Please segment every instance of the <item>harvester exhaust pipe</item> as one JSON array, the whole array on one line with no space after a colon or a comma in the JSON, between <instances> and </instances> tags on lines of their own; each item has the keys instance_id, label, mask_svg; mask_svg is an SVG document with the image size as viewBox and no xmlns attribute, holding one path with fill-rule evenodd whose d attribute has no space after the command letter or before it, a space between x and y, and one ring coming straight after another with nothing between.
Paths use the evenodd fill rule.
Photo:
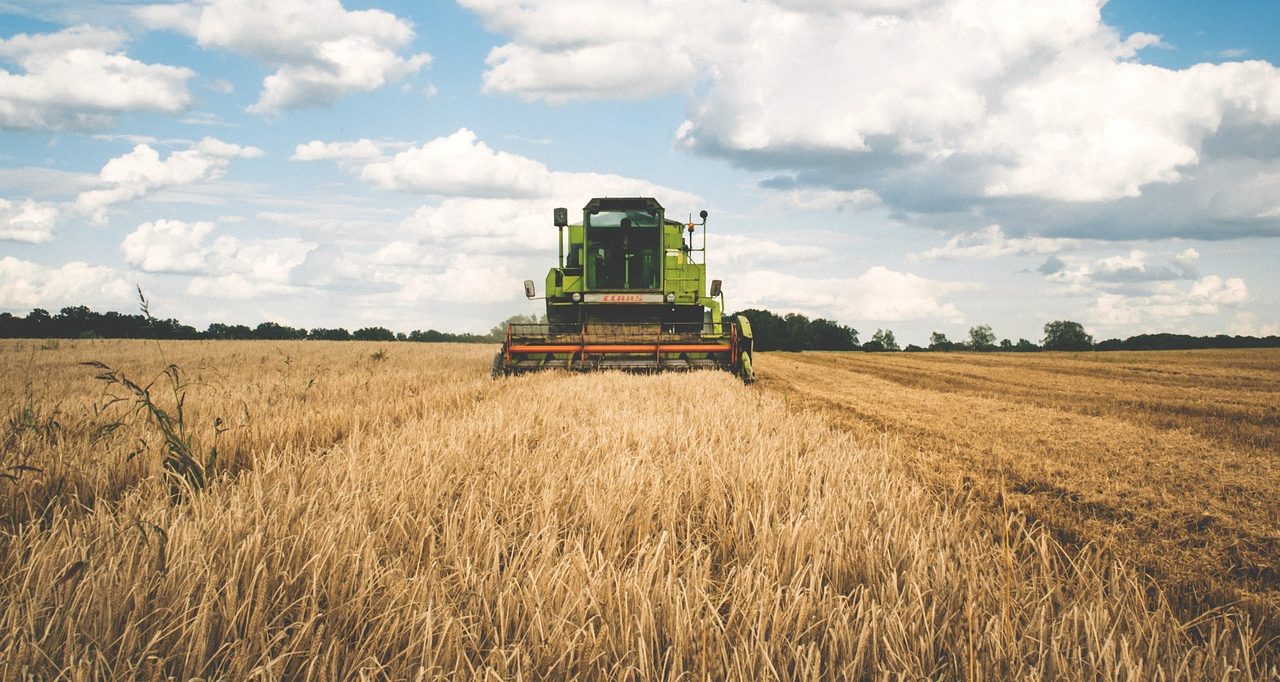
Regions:
<instances>
[{"instance_id":1,"label":"harvester exhaust pipe","mask_svg":"<svg viewBox=\"0 0 1280 682\"><path fill-rule=\"evenodd\" d=\"M553 210L554 222L558 229L558 247L559 251L558 262L558 269L564 269L564 229L568 224L568 213L567 208L558 207Z\"/></svg>"}]
</instances>

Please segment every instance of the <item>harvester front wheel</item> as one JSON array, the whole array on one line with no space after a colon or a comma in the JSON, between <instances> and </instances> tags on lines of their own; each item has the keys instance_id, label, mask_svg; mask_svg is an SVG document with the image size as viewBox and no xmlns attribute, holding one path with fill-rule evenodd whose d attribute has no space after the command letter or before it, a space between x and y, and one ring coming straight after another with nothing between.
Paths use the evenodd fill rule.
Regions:
<instances>
[{"instance_id":1,"label":"harvester front wheel","mask_svg":"<svg viewBox=\"0 0 1280 682\"><path fill-rule=\"evenodd\" d=\"M496 379L506 375L506 371L504 365L504 359L502 351L495 354L492 364L491 373L491 378Z\"/></svg>"},{"instance_id":2,"label":"harvester front wheel","mask_svg":"<svg viewBox=\"0 0 1280 682\"><path fill-rule=\"evenodd\" d=\"M741 355L739 375L745 385L749 385L754 382L755 378L754 370L752 365L750 353L744 353Z\"/></svg>"}]
</instances>

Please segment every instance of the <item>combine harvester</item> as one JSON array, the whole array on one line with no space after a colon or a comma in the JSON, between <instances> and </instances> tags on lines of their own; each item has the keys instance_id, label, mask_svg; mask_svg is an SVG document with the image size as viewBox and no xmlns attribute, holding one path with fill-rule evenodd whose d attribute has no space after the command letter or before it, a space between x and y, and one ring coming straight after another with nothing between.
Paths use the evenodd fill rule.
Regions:
<instances>
[{"instance_id":1,"label":"combine harvester","mask_svg":"<svg viewBox=\"0 0 1280 682\"><path fill-rule=\"evenodd\" d=\"M721 280L712 280L710 290L706 292L706 210L700 213L701 223L667 220L664 208L653 198L594 198L584 207L582 223L569 224L567 208L554 209L554 222L559 230L559 262L546 276L546 324L510 324L501 350L493 360L493 377L554 369L577 371L618 370L640 372L716 369L732 372L748 384L754 380L752 365L753 342L749 322L744 316L725 317ZM533 280L524 281L526 298L537 299ZM694 246L696 228L703 228L700 248ZM564 231L568 229L568 255L566 260Z\"/></svg>"}]
</instances>

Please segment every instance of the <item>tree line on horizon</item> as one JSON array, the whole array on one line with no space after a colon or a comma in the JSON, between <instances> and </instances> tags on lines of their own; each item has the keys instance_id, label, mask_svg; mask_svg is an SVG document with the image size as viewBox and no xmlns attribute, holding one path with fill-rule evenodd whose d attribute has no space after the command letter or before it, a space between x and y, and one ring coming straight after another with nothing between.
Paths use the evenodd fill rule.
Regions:
<instances>
[{"instance_id":1,"label":"tree line on horizon","mask_svg":"<svg viewBox=\"0 0 1280 682\"><path fill-rule=\"evenodd\" d=\"M1280 347L1280 336L1197 336L1173 333L1140 334L1122 339L1114 338L1096 342L1080 323L1067 320L1052 321L1044 325L1044 337L1038 343L1020 337L1016 342L1009 339L998 340L990 325L978 325L971 328L967 339L952 341L942 332L933 332L927 347L910 344L904 348L899 346L891 329L877 329L868 341L860 342L858 329L823 318L812 319L797 313L779 315L767 310L753 308L740 311L750 322L757 350L805 351L809 350L885 352L997 352L1156 350L1188 350L1192 349Z\"/></svg>"},{"instance_id":2,"label":"tree line on horizon","mask_svg":"<svg viewBox=\"0 0 1280 682\"><path fill-rule=\"evenodd\" d=\"M932 332L927 348L911 344L901 348L891 330L878 328L866 342L860 342L858 329L823 318L811 319L797 312L780 315L767 310L751 308L738 312L750 321L757 351L801 351L932 352L1034 352L1044 350L1080 351L1147 350L1170 350L1280 347L1280 336L1197 336L1173 333L1142 334L1122 339L1107 339L1096 343L1079 322L1060 320L1047 323L1040 343L1024 339L999 341L989 325L972 326L966 340L952 341L942 332ZM536 316L516 315L497 325L487 334L441 332L433 329L396 332L381 326L362 327L351 332L344 328L297 328L269 321L254 325L212 323L203 331L174 319L153 318L144 308L144 314L99 313L85 306L66 306L54 315L39 307L22 317L0 312L0 338L135 338L177 340L296 340L497 343L503 340L507 324L544 322Z\"/></svg>"},{"instance_id":3,"label":"tree line on horizon","mask_svg":"<svg viewBox=\"0 0 1280 682\"><path fill-rule=\"evenodd\" d=\"M113 311L99 313L84 306L63 307L56 315L38 307L22 318L8 313L0 313L0 338L136 338L174 340L331 340L491 343L498 340L489 335L441 332L432 329L398 333L381 326L362 327L351 332L344 328L299 328L268 321L252 327L241 324L212 323L203 331L174 319L159 319L146 314L125 314Z\"/></svg>"}]
</instances>

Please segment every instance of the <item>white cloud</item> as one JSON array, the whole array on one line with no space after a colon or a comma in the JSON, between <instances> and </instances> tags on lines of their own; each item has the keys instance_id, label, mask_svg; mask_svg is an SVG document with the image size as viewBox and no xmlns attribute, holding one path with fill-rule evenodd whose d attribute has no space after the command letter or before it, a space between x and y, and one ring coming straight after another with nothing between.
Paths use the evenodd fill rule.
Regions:
<instances>
[{"instance_id":1,"label":"white cloud","mask_svg":"<svg viewBox=\"0 0 1280 682\"><path fill-rule=\"evenodd\" d=\"M1229 330L1232 334L1258 336L1280 336L1280 318L1273 318L1271 322L1261 322L1255 313L1243 311L1236 314L1232 319Z\"/></svg>"},{"instance_id":2,"label":"white cloud","mask_svg":"<svg viewBox=\"0 0 1280 682\"><path fill-rule=\"evenodd\" d=\"M296 146L294 154L290 156L290 160L305 161L321 161L325 160L340 161L369 161L383 157L381 145L366 138L350 142L326 142L315 140Z\"/></svg>"},{"instance_id":3,"label":"white cloud","mask_svg":"<svg viewBox=\"0 0 1280 682\"><path fill-rule=\"evenodd\" d=\"M107 162L99 173L100 179L108 188L91 190L80 193L76 202L77 209L101 225L107 221L107 209L116 204L138 198L157 188L185 185L201 180L216 179L224 174L233 158L259 158L265 153L259 148L228 143L212 138L206 138L186 150L172 152L162 161L158 152L148 144L139 144L130 152Z\"/></svg>"},{"instance_id":4,"label":"white cloud","mask_svg":"<svg viewBox=\"0 0 1280 682\"><path fill-rule=\"evenodd\" d=\"M338 0L205 0L197 2L144 6L135 12L150 27L174 29L192 36L200 46L222 48L253 56L277 69L265 79L259 100L248 109L256 113L272 114L288 108L328 104L349 93L371 91L415 73L431 60L427 53L400 54L415 39L411 23L379 9L347 11Z\"/></svg>"},{"instance_id":5,"label":"white cloud","mask_svg":"<svg viewBox=\"0 0 1280 682\"><path fill-rule=\"evenodd\" d=\"M1170 257L1168 263L1163 265L1153 265L1148 262L1148 253L1135 248L1125 255L1115 255L1096 259L1092 263L1075 258L1069 258L1072 264L1059 260L1059 267L1042 270L1049 281L1068 285L1069 290L1075 292L1086 291L1096 288L1138 288L1147 283L1197 279L1200 275L1197 266L1199 254L1195 249L1189 248Z\"/></svg>"},{"instance_id":6,"label":"white cloud","mask_svg":"<svg viewBox=\"0 0 1280 682\"><path fill-rule=\"evenodd\" d=\"M1198 269L1199 252L1189 248L1169 257L1167 265L1151 264L1147 252L1135 249L1125 254L1099 258L1090 262L1070 257L1071 263L1062 263L1060 268L1047 272L1046 280L1063 286L1057 293L1089 297L1092 301L1085 314L1086 321L1105 327L1163 331L1185 327L1184 323L1188 318L1218 315L1225 308L1237 308L1249 302L1250 297L1247 285L1241 278L1199 274Z\"/></svg>"},{"instance_id":7,"label":"white cloud","mask_svg":"<svg viewBox=\"0 0 1280 682\"><path fill-rule=\"evenodd\" d=\"M1248 289L1242 279L1236 278L1222 278L1213 274L1194 282L1188 289L1171 282L1160 282L1143 294L1100 292L1087 314L1089 321L1108 327L1123 327L1165 331L1178 328L1187 318L1216 315L1225 307L1237 307L1249 301Z\"/></svg>"},{"instance_id":8,"label":"white cloud","mask_svg":"<svg viewBox=\"0 0 1280 682\"><path fill-rule=\"evenodd\" d=\"M611 174L553 171L541 162L519 155L493 149L464 127L450 135L434 139L396 154L360 165L360 155L371 153L376 144L312 141L295 149L295 159L329 158L358 171L363 180L385 188L433 195L440 200L423 205L401 223L402 236L468 253L517 253L554 248L555 231L551 226L551 210L556 207L569 207L573 214L593 196L654 196L675 215L701 207L704 201L695 195L644 180Z\"/></svg>"},{"instance_id":9,"label":"white cloud","mask_svg":"<svg viewBox=\"0 0 1280 682\"><path fill-rule=\"evenodd\" d=\"M1044 255L1057 253L1081 244L1081 240L1062 238L1048 238L1035 236L1021 237L1009 237L1005 235L1001 226L993 224L979 230L954 236L943 246L933 248L921 253L909 255L909 259L915 261L932 261L949 259L972 258L988 259L1007 256Z\"/></svg>"},{"instance_id":10,"label":"white cloud","mask_svg":"<svg viewBox=\"0 0 1280 682\"><path fill-rule=\"evenodd\" d=\"M793 311L836 319L844 323L856 325L865 321L896 321L926 319L960 322L965 318L954 303L940 300L949 294L974 288L971 284L933 280L910 273L898 272L879 265L854 278L807 278L787 273L765 270L750 271L738 276L734 288L726 288L726 294L734 299L733 307L764 307L777 311Z\"/></svg>"},{"instance_id":11,"label":"white cloud","mask_svg":"<svg viewBox=\"0 0 1280 682\"><path fill-rule=\"evenodd\" d=\"M881 199L870 189L844 190L829 190L805 188L787 190L782 193L783 202L789 207L802 210L842 212L846 210L857 211L881 205Z\"/></svg>"},{"instance_id":12,"label":"white cloud","mask_svg":"<svg viewBox=\"0 0 1280 682\"><path fill-rule=\"evenodd\" d=\"M448 136L434 139L421 146L402 151L389 160L371 163L365 166L361 175L363 179L385 188L448 196L516 198L541 196L549 192L550 172L544 164L521 156L491 149L470 130L463 128Z\"/></svg>"},{"instance_id":13,"label":"white cloud","mask_svg":"<svg viewBox=\"0 0 1280 682\"><path fill-rule=\"evenodd\" d=\"M1194 283L1189 292L1189 298L1194 301L1201 301L1213 305L1241 305L1249 300L1248 289L1241 278L1225 278L1215 275L1211 275L1200 279Z\"/></svg>"},{"instance_id":14,"label":"white cloud","mask_svg":"<svg viewBox=\"0 0 1280 682\"><path fill-rule=\"evenodd\" d=\"M188 284L187 293L198 296L247 299L273 295L297 294L298 290L291 283L293 270L303 263L316 244L293 238L245 240L226 235L219 236L209 241L217 226L210 222L187 222L176 220L159 220L142 224L122 241L121 248L127 263L144 271L196 275Z\"/></svg>"},{"instance_id":15,"label":"white cloud","mask_svg":"<svg viewBox=\"0 0 1280 682\"><path fill-rule=\"evenodd\" d=\"M32 243L41 243L49 241L53 238L54 230L60 216L59 208L53 204L41 203L28 199L19 204L0 198L0 240L8 240Z\"/></svg>"},{"instance_id":16,"label":"white cloud","mask_svg":"<svg viewBox=\"0 0 1280 682\"><path fill-rule=\"evenodd\" d=\"M45 266L5 255L0 260L0 307L15 309L38 307L54 310L67 305L114 305L130 300L135 296L134 285L129 283L116 271L110 268L94 266L78 261L55 267Z\"/></svg>"},{"instance_id":17,"label":"white cloud","mask_svg":"<svg viewBox=\"0 0 1280 682\"><path fill-rule=\"evenodd\" d=\"M829 258L833 255L831 251L823 247L804 244L784 244L774 240L731 234L716 235L709 239L708 247L716 269L725 273L753 270L766 265L779 266L789 264L810 263L819 259ZM701 245L700 237L695 237L695 245Z\"/></svg>"},{"instance_id":18,"label":"white cloud","mask_svg":"<svg viewBox=\"0 0 1280 682\"><path fill-rule=\"evenodd\" d=\"M189 69L159 64L147 64L127 57L121 49L126 40L125 34L84 26L79 26L50 34L20 34L0 41L0 56L19 66L23 73L13 73L0 69L0 127L26 129L87 129L110 127L116 114L135 111L179 112L187 108L191 101L186 81L195 73Z\"/></svg>"},{"instance_id":19,"label":"white cloud","mask_svg":"<svg viewBox=\"0 0 1280 682\"><path fill-rule=\"evenodd\" d=\"M1139 33L1124 38L1102 22L1098 0L1050 0L1028 4L1019 0L942 0L904 3L777 0L745 3L738 0L624 0L599 13L590 0L463 0L490 28L511 38L490 53L486 90L553 102L577 99L637 97L698 90L678 139L691 148L767 167L816 167L821 174L855 173L865 167L881 183L917 182L926 186L946 177L947 194L980 197L1029 197L1064 202L1105 202L1138 195L1152 184L1179 182L1203 157L1206 140L1242 128L1280 125L1280 69L1261 61L1203 64L1176 71L1137 62L1138 51L1159 44L1157 36Z\"/></svg>"},{"instance_id":20,"label":"white cloud","mask_svg":"<svg viewBox=\"0 0 1280 682\"><path fill-rule=\"evenodd\" d=\"M202 242L214 229L214 223L204 221L191 223L174 220L158 220L140 224L135 231L126 236L121 245L127 263L148 272L194 273L203 271L207 268Z\"/></svg>"}]
</instances>

